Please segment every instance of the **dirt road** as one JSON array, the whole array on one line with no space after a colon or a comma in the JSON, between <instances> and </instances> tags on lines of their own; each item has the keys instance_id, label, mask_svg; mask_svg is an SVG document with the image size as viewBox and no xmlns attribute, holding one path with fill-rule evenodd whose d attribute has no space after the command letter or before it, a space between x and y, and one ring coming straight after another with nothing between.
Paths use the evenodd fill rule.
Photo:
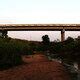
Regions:
<instances>
[{"instance_id":1,"label":"dirt road","mask_svg":"<svg viewBox=\"0 0 80 80\"><path fill-rule=\"evenodd\" d=\"M24 59L25 64L21 65L18 66L7 70L1 71L0 72L0 80L70 80L70 78L65 69L62 65L62 64L59 63L54 61L49 61L44 55L40 54L36 54L33 56L23 56L23 61Z\"/></svg>"}]
</instances>

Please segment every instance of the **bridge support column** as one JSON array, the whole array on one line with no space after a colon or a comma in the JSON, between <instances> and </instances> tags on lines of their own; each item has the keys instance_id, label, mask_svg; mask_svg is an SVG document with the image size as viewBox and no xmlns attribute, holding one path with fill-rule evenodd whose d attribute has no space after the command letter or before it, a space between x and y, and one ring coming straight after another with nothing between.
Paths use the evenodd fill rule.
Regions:
<instances>
[{"instance_id":1,"label":"bridge support column","mask_svg":"<svg viewBox=\"0 0 80 80\"><path fill-rule=\"evenodd\" d=\"M2 30L4 31L0 31L0 36L3 38L7 38L8 37L7 32L8 31Z\"/></svg>"},{"instance_id":2,"label":"bridge support column","mask_svg":"<svg viewBox=\"0 0 80 80\"><path fill-rule=\"evenodd\" d=\"M63 30L65 29L61 30L61 41L62 43L65 39L65 30Z\"/></svg>"}]
</instances>

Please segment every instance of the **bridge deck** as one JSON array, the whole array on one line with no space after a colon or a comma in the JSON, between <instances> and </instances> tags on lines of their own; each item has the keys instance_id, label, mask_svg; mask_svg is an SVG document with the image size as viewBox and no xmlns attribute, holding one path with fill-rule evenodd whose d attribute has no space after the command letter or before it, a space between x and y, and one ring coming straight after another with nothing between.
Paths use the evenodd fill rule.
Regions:
<instances>
[{"instance_id":1,"label":"bridge deck","mask_svg":"<svg viewBox=\"0 0 80 80\"><path fill-rule=\"evenodd\" d=\"M0 24L0 30L12 31L16 31L20 30L18 31L23 30L47 30L45 31L52 30L52 31L57 30L58 31L64 29L67 31L79 31L80 29L80 24Z\"/></svg>"}]
</instances>

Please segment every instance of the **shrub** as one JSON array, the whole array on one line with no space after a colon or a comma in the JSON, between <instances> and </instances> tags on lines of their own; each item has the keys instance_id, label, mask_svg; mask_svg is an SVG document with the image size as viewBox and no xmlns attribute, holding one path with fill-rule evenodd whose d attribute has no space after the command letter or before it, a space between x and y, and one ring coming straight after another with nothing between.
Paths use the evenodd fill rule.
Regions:
<instances>
[{"instance_id":1,"label":"shrub","mask_svg":"<svg viewBox=\"0 0 80 80\"><path fill-rule=\"evenodd\" d=\"M8 68L12 66L18 65L22 63L22 61L21 57L19 53L20 51L19 47L17 47L14 43L8 42L7 43L4 39L0 39L0 69Z\"/></svg>"}]
</instances>

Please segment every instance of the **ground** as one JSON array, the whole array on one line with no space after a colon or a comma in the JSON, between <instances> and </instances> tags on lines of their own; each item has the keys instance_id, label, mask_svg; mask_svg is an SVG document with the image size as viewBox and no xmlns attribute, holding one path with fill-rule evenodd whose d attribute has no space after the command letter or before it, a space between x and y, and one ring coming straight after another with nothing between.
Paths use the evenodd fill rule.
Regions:
<instances>
[{"instance_id":1,"label":"ground","mask_svg":"<svg viewBox=\"0 0 80 80\"><path fill-rule=\"evenodd\" d=\"M1 71L0 72L0 80L70 80L70 78L66 70L62 64L58 62L53 61L49 61L45 55L40 54L36 54L32 56L24 56L22 57L24 62L25 62L25 64L17 66L13 68L7 70Z\"/></svg>"}]
</instances>

